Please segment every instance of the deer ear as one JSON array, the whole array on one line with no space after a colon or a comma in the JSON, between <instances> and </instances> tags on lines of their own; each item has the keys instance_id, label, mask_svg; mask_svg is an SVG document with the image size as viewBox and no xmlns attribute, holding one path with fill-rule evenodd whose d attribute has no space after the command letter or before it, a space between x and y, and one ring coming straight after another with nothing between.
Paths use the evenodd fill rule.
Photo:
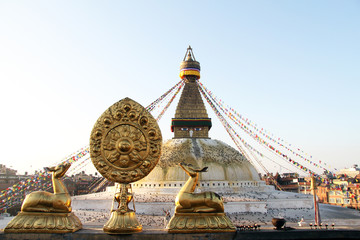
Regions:
<instances>
[{"instance_id":1,"label":"deer ear","mask_svg":"<svg viewBox=\"0 0 360 240\"><path fill-rule=\"evenodd\" d=\"M49 172L54 172L56 170L55 167L45 167L44 169Z\"/></svg>"},{"instance_id":2,"label":"deer ear","mask_svg":"<svg viewBox=\"0 0 360 240\"><path fill-rule=\"evenodd\" d=\"M64 165L66 167L70 167L71 165L71 163L67 162L65 162Z\"/></svg>"}]
</instances>

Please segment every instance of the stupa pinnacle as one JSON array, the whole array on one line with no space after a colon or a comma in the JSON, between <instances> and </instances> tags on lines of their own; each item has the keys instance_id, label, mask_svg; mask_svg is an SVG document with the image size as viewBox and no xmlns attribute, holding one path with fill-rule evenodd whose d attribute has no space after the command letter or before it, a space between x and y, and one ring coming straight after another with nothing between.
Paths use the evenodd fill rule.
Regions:
<instances>
[{"instance_id":1,"label":"stupa pinnacle","mask_svg":"<svg viewBox=\"0 0 360 240\"><path fill-rule=\"evenodd\" d=\"M184 80L185 84L184 89L181 95L176 111L175 116L172 120L171 129L174 134L174 138L209 138L208 133L212 125L211 120L208 116L205 106L203 102L196 82L200 77L200 63L196 61L196 60L191 47L189 46L187 50L183 61L180 66L180 77Z\"/></svg>"},{"instance_id":2,"label":"stupa pinnacle","mask_svg":"<svg viewBox=\"0 0 360 240\"><path fill-rule=\"evenodd\" d=\"M191 47L190 45L187 50L184 58L180 66L180 78L184 80L186 81L184 82L194 82L199 79L200 79L200 63L197 61L196 60Z\"/></svg>"}]
</instances>

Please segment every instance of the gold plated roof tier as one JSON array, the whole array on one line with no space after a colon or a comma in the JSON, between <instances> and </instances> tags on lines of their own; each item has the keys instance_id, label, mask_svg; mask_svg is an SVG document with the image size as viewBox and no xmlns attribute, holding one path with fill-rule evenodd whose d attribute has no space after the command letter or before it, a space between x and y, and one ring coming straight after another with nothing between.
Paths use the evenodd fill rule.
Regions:
<instances>
[{"instance_id":1,"label":"gold plated roof tier","mask_svg":"<svg viewBox=\"0 0 360 240\"><path fill-rule=\"evenodd\" d=\"M196 82L200 77L200 64L195 59L194 55L190 46L188 47L185 57L180 66L180 77L185 81L185 85L178 104L175 115L175 118L172 119L172 124L171 128L174 133L174 138L185 138L189 137L200 138L208 138L208 132L211 127L211 120L208 116L204 103L202 99Z\"/></svg>"}]
</instances>

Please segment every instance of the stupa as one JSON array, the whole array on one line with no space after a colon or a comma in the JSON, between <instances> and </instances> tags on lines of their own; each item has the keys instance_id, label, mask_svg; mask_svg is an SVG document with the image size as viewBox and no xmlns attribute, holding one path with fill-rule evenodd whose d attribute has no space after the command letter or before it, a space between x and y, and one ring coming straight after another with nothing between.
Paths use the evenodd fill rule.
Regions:
<instances>
[{"instance_id":1,"label":"stupa","mask_svg":"<svg viewBox=\"0 0 360 240\"><path fill-rule=\"evenodd\" d=\"M176 110L174 119L172 117L171 129L174 134L173 139L167 140L163 145L161 158L157 166L147 177L133 184L134 191L139 192L148 188L153 192L165 193L168 192L176 192L188 178L184 171L179 167L179 163L183 162L199 168L208 167L208 172L200 173L198 190L222 192L225 193L235 193L244 187L270 188L262 181L260 181L259 174L249 161L238 151L233 148L222 141L210 138L209 134L212 124L199 91L196 81L200 78L200 64L196 60L190 46L180 66L180 77L184 80L185 85L180 97Z\"/></svg>"},{"instance_id":2,"label":"stupa","mask_svg":"<svg viewBox=\"0 0 360 240\"><path fill-rule=\"evenodd\" d=\"M149 175L139 181L132 183L132 189L137 203L136 208L137 213L151 215L162 215L165 209L173 212L175 197L188 178L185 172L180 168L179 163L191 164L197 168L208 167L208 171L200 173L196 192L211 191L218 193L224 198L224 204L225 212L232 214L243 213L256 213L272 215L281 212L285 217L288 210L297 211L300 216L305 209L313 209L312 197L308 195L276 191L273 186L266 185L264 181L260 180L259 173L247 158L238 151L222 141L208 137L212 122L208 115L196 82L200 77L200 64L196 59L190 46L180 66L180 76L184 81L185 85L176 109L175 116L172 120L171 129L174 134L173 138L164 142L160 159L157 165ZM97 194L97 200L90 204L91 208L100 209L108 208L109 204L103 200L101 196ZM81 207L83 197L79 196L77 201L73 202L74 208ZM103 194L105 200L114 190L108 186L108 193Z\"/></svg>"},{"instance_id":3,"label":"stupa","mask_svg":"<svg viewBox=\"0 0 360 240\"><path fill-rule=\"evenodd\" d=\"M260 212L265 213L272 208L279 208L283 210L301 208L312 208L312 202L310 197L305 195L276 191L273 186L266 185L264 181L260 180L259 173L247 158L238 151L222 141L210 138L209 134L212 124L201 96L196 82L200 77L200 64L196 59L190 46L180 66L180 78L184 79L185 85L176 109L175 116L172 120L171 127L174 137L163 144L161 157L158 164L148 176L133 184L133 189L137 196L144 199L148 206L154 203L152 207L145 207L144 212L156 212L160 210L156 206L156 202L162 202L161 207L173 205L173 200L184 182L187 180L187 176L178 164L182 162L201 168L208 167L208 171L200 174L197 191L213 191L221 194L225 200L225 212ZM138 206L138 210L143 209Z\"/></svg>"}]
</instances>

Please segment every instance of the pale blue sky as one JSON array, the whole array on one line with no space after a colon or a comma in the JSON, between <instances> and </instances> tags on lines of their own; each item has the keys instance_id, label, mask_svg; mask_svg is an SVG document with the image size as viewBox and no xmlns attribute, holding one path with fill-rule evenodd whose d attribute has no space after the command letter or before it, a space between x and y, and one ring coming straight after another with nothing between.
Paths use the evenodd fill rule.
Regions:
<instances>
[{"instance_id":1,"label":"pale blue sky","mask_svg":"<svg viewBox=\"0 0 360 240\"><path fill-rule=\"evenodd\" d=\"M0 122L2 129L0 163L11 166L21 171L34 170L60 160L67 155L87 144L92 126L105 109L122 98L129 97L146 106L179 81L179 65L189 44L193 47L196 59L201 63L201 82L232 107L256 123L313 155L315 159L325 161L337 168L349 167L355 163L359 163L360 147L359 74L360 58L360 1L21 1L0 1L0 73L1 91L0 98L2 114ZM160 122L164 138L171 139L170 120L174 113L175 104ZM214 121L210 136L231 143L230 139L212 114ZM280 169L274 163L268 163L269 169Z\"/></svg>"}]
</instances>

